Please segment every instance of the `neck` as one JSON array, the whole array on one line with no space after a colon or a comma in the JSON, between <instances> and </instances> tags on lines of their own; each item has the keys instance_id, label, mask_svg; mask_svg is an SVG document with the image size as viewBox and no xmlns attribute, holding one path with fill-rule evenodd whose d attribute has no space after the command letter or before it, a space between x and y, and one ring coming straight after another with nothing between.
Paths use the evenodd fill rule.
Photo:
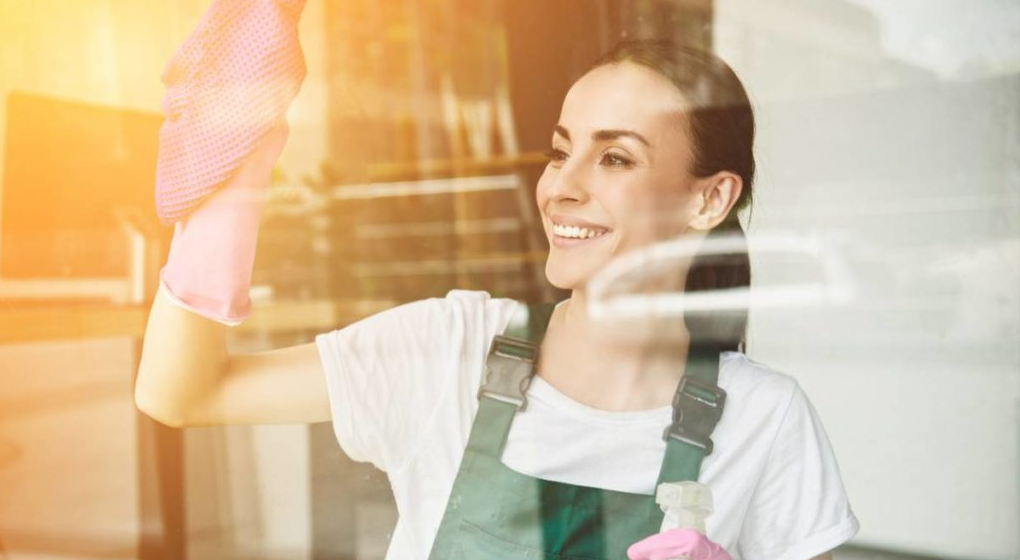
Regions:
<instances>
[{"instance_id":1,"label":"neck","mask_svg":"<svg viewBox=\"0 0 1020 560\"><path fill-rule=\"evenodd\" d=\"M586 292L574 289L571 299L558 306L552 317L543 350L540 373L544 379L572 398L593 407L608 410L641 410L669 405L674 391L683 371L689 347L689 335L681 320L657 321L653 319L643 321L641 325L608 323L593 319L588 312ZM635 331L643 331L640 336L634 336Z\"/></svg>"}]
</instances>

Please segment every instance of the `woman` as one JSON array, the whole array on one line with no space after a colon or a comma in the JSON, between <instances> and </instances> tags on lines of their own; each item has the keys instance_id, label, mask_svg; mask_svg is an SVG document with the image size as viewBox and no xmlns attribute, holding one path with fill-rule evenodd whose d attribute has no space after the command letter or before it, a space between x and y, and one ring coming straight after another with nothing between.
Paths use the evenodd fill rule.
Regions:
<instances>
[{"instance_id":1,"label":"woman","mask_svg":"<svg viewBox=\"0 0 1020 560\"><path fill-rule=\"evenodd\" d=\"M693 324L673 324L667 340L621 341L588 314L586 282L618 254L680 235L702 240L719 232L741 232L735 212L750 203L754 168L752 111L742 85L726 64L712 55L657 42L630 42L618 46L570 87L553 133L549 162L537 186L538 207L550 246L546 272L549 282L572 293L538 327L536 373L517 400L494 387L491 356L525 306L481 292L452 291L446 296L407 304L318 337L315 343L239 357L226 354L224 326L181 298L167 274L150 316L137 387L137 406L158 420L175 426L332 420L339 444L355 460L371 462L389 474L400 516L387 558L621 558L627 549L632 560L673 557L801 560L822 557L857 531L829 443L811 404L793 379L751 361L736 349L745 322L714 330ZM716 511L708 518L707 538L687 530L658 534L653 494L676 443L664 441L663 429L676 424L672 404L680 380L707 362L709 378L725 391L725 407L706 447L693 463L693 476L713 490ZM694 261L675 274L677 290L725 288L750 282L746 257L733 272ZM286 129L278 129L224 190L263 182L282 145Z\"/></svg>"}]
</instances>

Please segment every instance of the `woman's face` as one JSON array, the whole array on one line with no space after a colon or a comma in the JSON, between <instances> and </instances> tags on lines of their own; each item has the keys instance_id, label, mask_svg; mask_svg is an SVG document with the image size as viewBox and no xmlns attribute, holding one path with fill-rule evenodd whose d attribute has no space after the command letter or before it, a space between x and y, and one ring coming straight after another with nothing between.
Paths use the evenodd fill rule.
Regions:
<instances>
[{"instance_id":1,"label":"woman's face","mask_svg":"<svg viewBox=\"0 0 1020 560\"><path fill-rule=\"evenodd\" d=\"M696 179L689 174L693 154L683 115L684 97L663 75L631 62L598 67L579 79L567 93L553 135L550 161L537 185L537 201L551 249L545 271L550 283L563 289L583 289L587 280L618 254L686 232L689 222L701 206Z\"/></svg>"}]
</instances>

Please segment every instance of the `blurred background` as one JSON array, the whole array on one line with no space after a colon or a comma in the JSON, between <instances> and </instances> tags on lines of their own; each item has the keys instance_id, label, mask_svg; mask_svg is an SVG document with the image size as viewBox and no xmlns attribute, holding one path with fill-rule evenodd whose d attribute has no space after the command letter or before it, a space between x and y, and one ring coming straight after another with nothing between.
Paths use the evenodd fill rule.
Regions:
<instances>
[{"instance_id":1,"label":"blurred background","mask_svg":"<svg viewBox=\"0 0 1020 560\"><path fill-rule=\"evenodd\" d=\"M752 308L748 355L798 379L816 406L832 441L861 531L835 554L838 559L1016 559L1020 535L1020 8L1015 0L418 0L308 0L300 27L309 76L289 115L292 133L277 170L260 236L250 319L230 333L231 351L245 352L296 344L398 303L467 288L535 302L563 298L543 280L545 242L531 198L564 92L595 58L620 38L663 37L714 50L730 63L748 87L759 118L757 199L748 224L756 287L798 287L805 297ZM167 429L135 411L131 395L144 323L172 230L156 222L152 196L163 67L209 5L208 0L0 0L0 559L171 558L208 559L382 559L395 516L385 475L342 455L329 424Z\"/></svg>"}]
</instances>

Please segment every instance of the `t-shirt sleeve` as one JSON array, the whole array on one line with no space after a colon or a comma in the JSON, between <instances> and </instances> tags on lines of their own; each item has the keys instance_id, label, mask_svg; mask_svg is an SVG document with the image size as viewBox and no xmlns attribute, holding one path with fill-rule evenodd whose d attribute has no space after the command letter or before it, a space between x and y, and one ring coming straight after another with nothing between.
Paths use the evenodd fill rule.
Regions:
<instances>
[{"instance_id":1,"label":"t-shirt sleeve","mask_svg":"<svg viewBox=\"0 0 1020 560\"><path fill-rule=\"evenodd\" d=\"M794 383L793 390L760 479L754 491L739 539L740 556L744 560L806 560L835 548L857 533L859 524L850 507L832 447L816 411L798 384Z\"/></svg>"},{"instance_id":2,"label":"t-shirt sleeve","mask_svg":"<svg viewBox=\"0 0 1020 560\"><path fill-rule=\"evenodd\" d=\"M400 305L334 331L317 335L315 339L326 378L334 432L343 451L354 461L370 462L383 471L400 468L415 453L422 434L428 427L444 394L448 394L452 384L465 379L464 364L481 361L492 335L506 320L507 311L514 302L490 298L487 293L453 290L444 298L432 298Z\"/></svg>"}]
</instances>

